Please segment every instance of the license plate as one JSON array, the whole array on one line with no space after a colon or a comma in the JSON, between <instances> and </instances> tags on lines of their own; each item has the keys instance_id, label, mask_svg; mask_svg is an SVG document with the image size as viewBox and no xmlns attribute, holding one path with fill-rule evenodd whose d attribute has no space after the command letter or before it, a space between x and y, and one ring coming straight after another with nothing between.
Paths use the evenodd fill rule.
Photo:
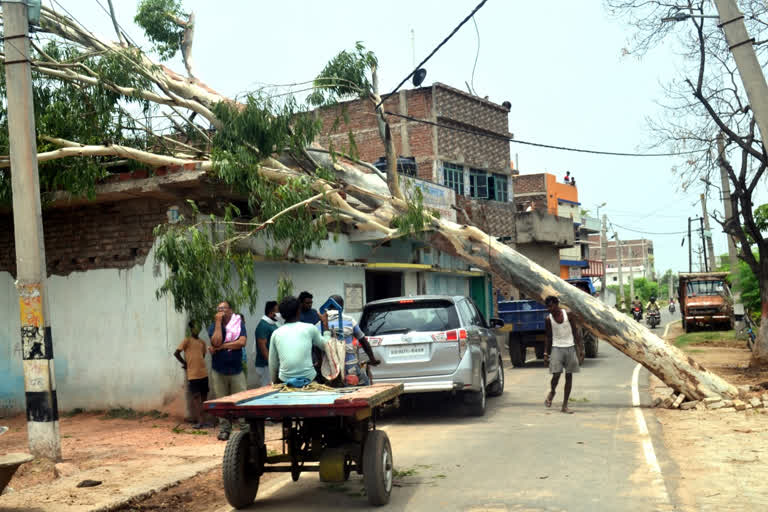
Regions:
<instances>
[{"instance_id":1,"label":"license plate","mask_svg":"<svg viewBox=\"0 0 768 512\"><path fill-rule=\"evenodd\" d=\"M426 355L426 345L407 345L405 346L395 346L389 348L389 357L406 357L411 356Z\"/></svg>"}]
</instances>

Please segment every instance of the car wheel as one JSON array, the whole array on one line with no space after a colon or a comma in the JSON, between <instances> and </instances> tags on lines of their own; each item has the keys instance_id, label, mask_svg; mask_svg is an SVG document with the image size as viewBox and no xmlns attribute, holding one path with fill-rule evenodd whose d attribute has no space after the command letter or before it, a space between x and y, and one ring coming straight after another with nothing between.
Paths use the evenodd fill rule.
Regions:
<instances>
[{"instance_id":1,"label":"car wheel","mask_svg":"<svg viewBox=\"0 0 768 512\"><path fill-rule=\"evenodd\" d=\"M485 415L487 398L486 391L486 386L485 369L484 366L481 370L481 376L480 389L477 391L469 391L465 392L465 399L468 409L468 414L472 416L481 416Z\"/></svg>"},{"instance_id":2,"label":"car wheel","mask_svg":"<svg viewBox=\"0 0 768 512\"><path fill-rule=\"evenodd\" d=\"M488 396L495 397L499 396L503 394L504 386L504 370L501 357L499 358L498 365L498 375L497 380L490 385L487 392Z\"/></svg>"}]
</instances>

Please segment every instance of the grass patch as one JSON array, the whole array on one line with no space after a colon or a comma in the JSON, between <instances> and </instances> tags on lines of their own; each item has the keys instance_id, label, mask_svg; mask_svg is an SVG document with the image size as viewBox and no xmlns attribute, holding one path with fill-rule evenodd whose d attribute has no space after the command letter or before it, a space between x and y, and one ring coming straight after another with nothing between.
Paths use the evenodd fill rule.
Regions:
<instances>
[{"instance_id":1,"label":"grass patch","mask_svg":"<svg viewBox=\"0 0 768 512\"><path fill-rule=\"evenodd\" d=\"M579 398L569 398L569 402L573 402L576 403L580 402L583 403L587 403L591 401L587 398L585 397L581 397Z\"/></svg>"},{"instance_id":2,"label":"grass patch","mask_svg":"<svg viewBox=\"0 0 768 512\"><path fill-rule=\"evenodd\" d=\"M178 425L171 429L172 433L179 434L202 435L208 435L208 432L204 430L200 430L192 429L188 430L181 427Z\"/></svg>"},{"instance_id":3,"label":"grass patch","mask_svg":"<svg viewBox=\"0 0 768 512\"><path fill-rule=\"evenodd\" d=\"M78 407L64 413L63 416L68 418L73 417L77 415L85 413L85 409L83 408Z\"/></svg>"},{"instance_id":4,"label":"grass patch","mask_svg":"<svg viewBox=\"0 0 768 512\"><path fill-rule=\"evenodd\" d=\"M735 331L731 330L729 331L707 331L686 333L680 336L675 340L674 344L678 347L682 348L688 345L707 344L727 345L732 343L740 346L743 345L743 341L739 340Z\"/></svg>"},{"instance_id":5,"label":"grass patch","mask_svg":"<svg viewBox=\"0 0 768 512\"><path fill-rule=\"evenodd\" d=\"M402 478L414 476L419 472L416 468L412 467L413 468L408 468L400 470L396 469L393 469L393 477L398 478Z\"/></svg>"},{"instance_id":6,"label":"grass patch","mask_svg":"<svg viewBox=\"0 0 768 512\"><path fill-rule=\"evenodd\" d=\"M153 410L142 412L138 412L130 408L119 407L121 408L114 408L107 411L104 415L104 419L140 419L144 418L159 419L164 419L168 417L168 414L157 410Z\"/></svg>"}]
</instances>

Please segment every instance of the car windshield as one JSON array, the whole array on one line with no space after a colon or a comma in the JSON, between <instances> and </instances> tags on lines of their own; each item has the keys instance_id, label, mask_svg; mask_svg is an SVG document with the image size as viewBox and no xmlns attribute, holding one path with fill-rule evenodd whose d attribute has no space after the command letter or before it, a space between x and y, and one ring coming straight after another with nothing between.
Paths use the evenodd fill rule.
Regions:
<instances>
[{"instance_id":1,"label":"car windshield","mask_svg":"<svg viewBox=\"0 0 768 512\"><path fill-rule=\"evenodd\" d=\"M688 291L688 296L697 295L699 296L704 295L719 295L723 293L723 281L693 281L688 283L687 289Z\"/></svg>"},{"instance_id":2,"label":"car windshield","mask_svg":"<svg viewBox=\"0 0 768 512\"><path fill-rule=\"evenodd\" d=\"M434 301L419 301L404 303L390 303L367 306L360 322L361 329L368 336L403 333L414 331L430 332L456 329L460 327L458 315L454 305L451 301L438 300Z\"/></svg>"}]
</instances>

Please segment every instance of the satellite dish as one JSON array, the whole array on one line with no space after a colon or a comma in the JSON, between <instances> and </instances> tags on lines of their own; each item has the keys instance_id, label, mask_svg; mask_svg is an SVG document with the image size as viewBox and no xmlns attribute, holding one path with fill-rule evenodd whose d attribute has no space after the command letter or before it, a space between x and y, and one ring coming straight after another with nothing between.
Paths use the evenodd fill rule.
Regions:
<instances>
[{"instance_id":1,"label":"satellite dish","mask_svg":"<svg viewBox=\"0 0 768 512\"><path fill-rule=\"evenodd\" d=\"M423 82L425 78L427 73L426 69L422 68L418 68L413 74L412 80L413 84L415 87L419 87Z\"/></svg>"}]
</instances>

